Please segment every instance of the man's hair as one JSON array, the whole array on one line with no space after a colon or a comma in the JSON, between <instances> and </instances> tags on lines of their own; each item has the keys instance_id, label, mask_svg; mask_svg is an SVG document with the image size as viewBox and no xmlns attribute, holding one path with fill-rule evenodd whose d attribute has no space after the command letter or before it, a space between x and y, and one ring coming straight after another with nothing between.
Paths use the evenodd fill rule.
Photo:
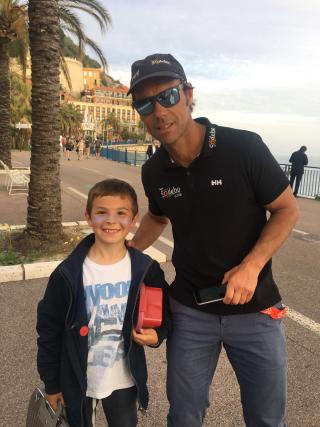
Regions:
<instances>
[{"instance_id":1,"label":"man's hair","mask_svg":"<svg viewBox=\"0 0 320 427\"><path fill-rule=\"evenodd\" d=\"M300 152L301 151L305 152L307 149L307 147L305 146L301 146L300 148Z\"/></svg>"},{"instance_id":2,"label":"man's hair","mask_svg":"<svg viewBox=\"0 0 320 427\"><path fill-rule=\"evenodd\" d=\"M194 88L191 83L187 82L184 82L183 85L183 90L185 93L190 89L194 89ZM189 109L192 114L195 105L195 101L193 100L191 104L189 104Z\"/></svg>"},{"instance_id":3,"label":"man's hair","mask_svg":"<svg viewBox=\"0 0 320 427\"><path fill-rule=\"evenodd\" d=\"M92 211L93 201L97 198L107 196L118 196L122 198L128 197L131 200L132 206L131 206L134 217L138 212L138 208L137 195L133 187L125 181L117 179L106 179L95 184L90 190L88 194L86 209L87 212L90 216Z\"/></svg>"}]
</instances>

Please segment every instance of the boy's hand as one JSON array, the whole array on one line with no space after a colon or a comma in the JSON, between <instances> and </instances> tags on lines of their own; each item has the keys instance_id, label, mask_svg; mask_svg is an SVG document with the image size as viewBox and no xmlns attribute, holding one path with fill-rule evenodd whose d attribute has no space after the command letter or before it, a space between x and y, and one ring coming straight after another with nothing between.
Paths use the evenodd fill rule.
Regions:
<instances>
[{"instance_id":1,"label":"boy's hand","mask_svg":"<svg viewBox=\"0 0 320 427\"><path fill-rule=\"evenodd\" d=\"M158 343L158 336L156 331L152 328L147 328L145 329L141 329L140 333L136 332L133 328L132 332L132 336L134 341L138 344L144 346L142 345L147 345L156 346Z\"/></svg>"},{"instance_id":2,"label":"boy's hand","mask_svg":"<svg viewBox=\"0 0 320 427\"><path fill-rule=\"evenodd\" d=\"M58 407L58 402L61 401L62 405L64 405L64 401L62 393L60 392L61 393L53 394L46 394L45 397L54 411L57 411Z\"/></svg>"}]
</instances>

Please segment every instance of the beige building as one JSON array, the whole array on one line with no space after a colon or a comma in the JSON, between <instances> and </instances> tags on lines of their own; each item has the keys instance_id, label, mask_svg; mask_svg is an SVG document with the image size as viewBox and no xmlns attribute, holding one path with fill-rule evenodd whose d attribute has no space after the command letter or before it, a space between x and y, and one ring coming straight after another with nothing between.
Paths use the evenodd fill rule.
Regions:
<instances>
[{"instance_id":1,"label":"beige building","mask_svg":"<svg viewBox=\"0 0 320 427\"><path fill-rule=\"evenodd\" d=\"M100 77L101 69L99 68L83 68L83 80L84 88L90 90L100 86L101 82Z\"/></svg>"},{"instance_id":2,"label":"beige building","mask_svg":"<svg viewBox=\"0 0 320 427\"><path fill-rule=\"evenodd\" d=\"M70 78L72 85L71 92L64 74L60 69L60 83L63 89L71 93L73 97L79 98L84 89L83 68L83 63L74 58L70 58L66 57L65 60L69 72Z\"/></svg>"},{"instance_id":3,"label":"beige building","mask_svg":"<svg viewBox=\"0 0 320 427\"><path fill-rule=\"evenodd\" d=\"M131 94L127 97L128 88L122 85L118 87L109 87L101 86L90 91L84 91L81 101L70 97L66 97L65 94L61 94L61 100L65 102L71 103L79 108L84 117L83 124L83 130L96 135L103 135L109 139L113 139L115 136L114 129L111 131L112 124L108 119L112 115L116 118L120 126L120 130L126 130L130 132L140 133L140 128L139 126L140 120L139 116L131 106L132 100Z\"/></svg>"}]
</instances>

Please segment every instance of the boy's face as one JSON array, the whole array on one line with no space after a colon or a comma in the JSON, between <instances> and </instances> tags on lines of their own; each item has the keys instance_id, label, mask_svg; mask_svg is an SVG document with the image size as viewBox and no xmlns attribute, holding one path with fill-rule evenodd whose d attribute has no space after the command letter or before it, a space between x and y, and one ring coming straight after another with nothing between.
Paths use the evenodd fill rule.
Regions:
<instances>
[{"instance_id":1,"label":"boy's face","mask_svg":"<svg viewBox=\"0 0 320 427\"><path fill-rule=\"evenodd\" d=\"M88 223L92 228L95 234L96 242L107 244L124 243L126 236L134 225L138 216L134 216L132 210L132 203L130 198L125 196L122 197L118 196L103 196L103 197L94 198L91 213L86 212L86 218Z\"/></svg>"}]
</instances>

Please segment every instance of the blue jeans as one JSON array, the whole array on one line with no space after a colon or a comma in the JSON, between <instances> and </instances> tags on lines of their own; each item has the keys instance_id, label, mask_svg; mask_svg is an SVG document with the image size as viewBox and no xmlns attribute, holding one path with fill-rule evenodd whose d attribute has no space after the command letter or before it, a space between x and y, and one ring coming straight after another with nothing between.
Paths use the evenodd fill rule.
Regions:
<instances>
[{"instance_id":1,"label":"blue jeans","mask_svg":"<svg viewBox=\"0 0 320 427\"><path fill-rule=\"evenodd\" d=\"M167 342L167 357L168 361L167 380L167 394L170 405L168 417L168 427L198 427L202 426L206 410L209 406L209 389L216 368L222 345L235 372L240 388L244 419L247 427L286 427L285 417L286 413L287 388L285 339L283 329L282 320L274 320L265 314L257 313L224 316L205 313L181 304L171 298L170 302L173 322L173 331Z\"/></svg>"}]
</instances>

